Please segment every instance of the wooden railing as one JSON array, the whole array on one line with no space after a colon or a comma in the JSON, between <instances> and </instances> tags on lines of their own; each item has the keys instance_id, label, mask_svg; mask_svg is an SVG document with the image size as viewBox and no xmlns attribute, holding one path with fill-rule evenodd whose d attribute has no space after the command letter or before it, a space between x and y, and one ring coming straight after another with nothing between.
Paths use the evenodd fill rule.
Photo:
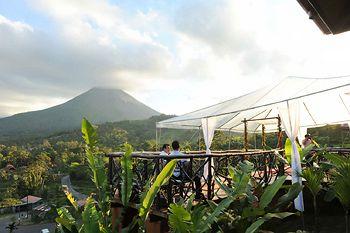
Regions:
<instances>
[{"instance_id":1,"label":"wooden railing","mask_svg":"<svg viewBox=\"0 0 350 233\"><path fill-rule=\"evenodd\" d=\"M178 162L178 168L180 169L181 177L172 177L166 186L162 187L160 192L157 196L155 202L155 207L159 209L167 206L179 198L183 198L186 202L193 193L198 195L202 193L202 198L213 199L220 198L220 189L215 183L213 177L214 175L219 178L223 182L230 182L228 171L228 166L236 166L240 161L247 160L254 164L254 171L252 175L258 183L264 184L268 184L279 176L284 174L284 164L281 158L284 150L272 150L268 151L247 151L249 152L235 151L223 152L215 151L211 154L198 154L192 153L179 156L162 156L157 152L136 152L132 153L134 178L133 185L133 190L130 202L139 203L139 197L146 183L150 178L158 175L166 162L173 159L186 160L186 162ZM113 197L118 198L118 193L120 193L121 174L121 170L119 158L124 154L120 152L108 154L109 160L109 181Z\"/></svg>"}]
</instances>

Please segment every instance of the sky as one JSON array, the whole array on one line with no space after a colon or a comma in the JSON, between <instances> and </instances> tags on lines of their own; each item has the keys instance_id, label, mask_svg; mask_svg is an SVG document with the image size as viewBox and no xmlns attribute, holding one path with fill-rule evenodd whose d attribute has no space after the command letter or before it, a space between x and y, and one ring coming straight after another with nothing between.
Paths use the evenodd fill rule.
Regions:
<instances>
[{"instance_id":1,"label":"sky","mask_svg":"<svg viewBox=\"0 0 350 233\"><path fill-rule=\"evenodd\" d=\"M323 77L349 75L350 32L337 35L324 35L308 17L297 1L265 0L219 0L215 1L185 0L119 0L0 0L0 117L12 115L17 113L42 109L62 103L94 87L106 87L123 89L142 102L160 112L167 114L182 114L241 95L288 76Z\"/></svg>"}]
</instances>

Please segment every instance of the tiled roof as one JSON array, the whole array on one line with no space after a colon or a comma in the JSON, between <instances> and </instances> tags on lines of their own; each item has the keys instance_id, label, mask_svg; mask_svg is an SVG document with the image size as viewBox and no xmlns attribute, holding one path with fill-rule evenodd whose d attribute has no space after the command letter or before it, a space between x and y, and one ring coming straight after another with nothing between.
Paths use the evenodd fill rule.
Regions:
<instances>
[{"instance_id":1,"label":"tiled roof","mask_svg":"<svg viewBox=\"0 0 350 233\"><path fill-rule=\"evenodd\" d=\"M32 204L36 203L41 200L42 200L42 198L30 195L29 195L25 197L20 200L24 203L27 203L28 201L28 204Z\"/></svg>"}]
</instances>

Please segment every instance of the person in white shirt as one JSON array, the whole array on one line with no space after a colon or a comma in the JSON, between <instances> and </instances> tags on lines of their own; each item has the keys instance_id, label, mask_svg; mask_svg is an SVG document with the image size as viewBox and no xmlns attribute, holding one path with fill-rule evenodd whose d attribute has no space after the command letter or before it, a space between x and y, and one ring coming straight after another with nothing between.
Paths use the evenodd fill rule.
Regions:
<instances>
[{"instance_id":1,"label":"person in white shirt","mask_svg":"<svg viewBox=\"0 0 350 233\"><path fill-rule=\"evenodd\" d=\"M164 155L169 155L170 153L170 145L168 144L163 144L162 149L162 150L159 155L166 156Z\"/></svg>"},{"instance_id":2,"label":"person in white shirt","mask_svg":"<svg viewBox=\"0 0 350 233\"><path fill-rule=\"evenodd\" d=\"M190 178L186 176L182 170L181 172L180 166L181 166L183 170L189 162L189 159L187 159L181 158L183 159L179 159L178 163L174 171L173 176L176 180L182 180L180 181L185 182ZM195 175L197 176L193 177L193 181L195 182L195 198L198 199L203 199L205 198L202 192L200 177L199 175ZM180 147L179 142L175 140L175 141L172 142L172 147L173 151L169 154L172 156L179 156L184 155L184 154L180 152Z\"/></svg>"},{"instance_id":3,"label":"person in white shirt","mask_svg":"<svg viewBox=\"0 0 350 233\"><path fill-rule=\"evenodd\" d=\"M172 144L173 151L169 154L172 156L180 156L185 155L178 150L180 150L180 146L178 141L173 141ZM179 178L181 174L180 168L178 164L175 169L173 175L175 176L173 177ZM185 164L183 163L190 161L187 159L180 159L180 161L178 163L182 164L180 163Z\"/></svg>"},{"instance_id":4,"label":"person in white shirt","mask_svg":"<svg viewBox=\"0 0 350 233\"><path fill-rule=\"evenodd\" d=\"M168 144L163 144L162 149L162 151L158 154L161 156L168 156L170 153L170 145ZM162 170L165 166L167 162L168 161L164 158L160 159L160 167Z\"/></svg>"}]
</instances>

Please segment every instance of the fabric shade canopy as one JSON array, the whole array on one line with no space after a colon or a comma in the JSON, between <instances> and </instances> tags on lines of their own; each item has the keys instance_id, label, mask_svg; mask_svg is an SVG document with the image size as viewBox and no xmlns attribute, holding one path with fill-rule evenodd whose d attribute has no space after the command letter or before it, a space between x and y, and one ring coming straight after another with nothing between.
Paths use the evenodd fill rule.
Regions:
<instances>
[{"instance_id":1,"label":"fabric shade canopy","mask_svg":"<svg viewBox=\"0 0 350 233\"><path fill-rule=\"evenodd\" d=\"M245 95L183 115L168 119L157 123L157 128L196 129L202 128L202 119L209 118L215 118L216 124L216 130L222 130L236 132L244 132L244 119L257 121L248 122L248 132L252 133L260 131L263 123L267 132L273 132L277 131L277 120L270 118L279 116L278 106L289 101L298 101L300 105L300 128L307 128L317 127L329 124L337 124L350 122L350 83L350 76L342 76L344 77L320 78L288 77L276 83L267 86Z\"/></svg>"}]
</instances>

